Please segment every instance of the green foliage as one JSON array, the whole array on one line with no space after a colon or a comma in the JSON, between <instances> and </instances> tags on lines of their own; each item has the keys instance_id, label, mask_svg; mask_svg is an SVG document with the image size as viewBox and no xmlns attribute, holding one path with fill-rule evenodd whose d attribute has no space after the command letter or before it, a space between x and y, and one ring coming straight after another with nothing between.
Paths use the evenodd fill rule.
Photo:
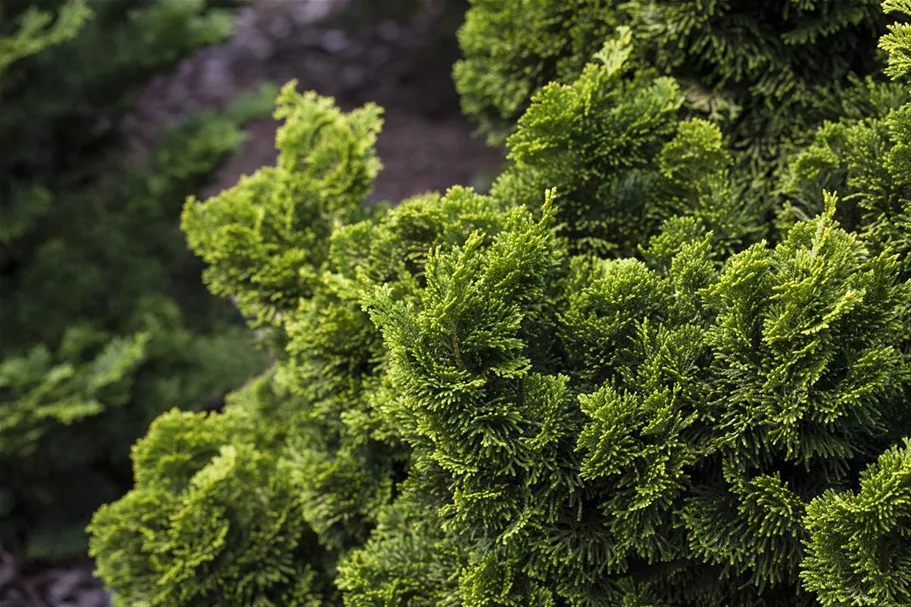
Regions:
<instances>
[{"instance_id":1,"label":"green foliage","mask_svg":"<svg viewBox=\"0 0 911 607\"><path fill-rule=\"evenodd\" d=\"M357 216L359 208L381 166L372 147L381 124L379 108L370 105L345 117L328 101L309 93L303 96L295 92L293 83L288 83L279 97L275 118L287 120L278 133L276 144L282 151L277 166L260 171L205 205L193 199L184 207L183 222L191 249L210 264L204 276L214 294L236 295L239 309L258 323L280 325L285 312L294 308L299 298L310 295L319 277L316 273L327 253L328 237L333 224Z\"/></svg>"},{"instance_id":2,"label":"green foliage","mask_svg":"<svg viewBox=\"0 0 911 607\"><path fill-rule=\"evenodd\" d=\"M0 335L0 542L6 550L39 558L64 557L84 552L86 539L81 530L99 504L116 498L129 488L128 448L158 414L174 406L197 409L220 401L223 395L266 364L228 305L212 300L198 285L199 268L188 252L175 222L183 196L201 187L220 162L242 142L241 124L261 112L267 97L242 99L226 113L194 116L165 135L147 162L127 161L117 135L119 119L145 80L198 46L224 37L233 21L227 13L208 10L204 2L164 1L137 7L118 1L65 3L52 1L5 3L0 21L2 115L0 133L6 144L0 152Z\"/></svg>"},{"instance_id":3,"label":"green foliage","mask_svg":"<svg viewBox=\"0 0 911 607\"><path fill-rule=\"evenodd\" d=\"M63 6L56 17L33 6L19 16L18 31L13 35L0 39L0 71L21 59L33 55L45 49L59 44L74 37L92 14L85 0L81 0Z\"/></svg>"},{"instance_id":4,"label":"green foliage","mask_svg":"<svg viewBox=\"0 0 911 607\"><path fill-rule=\"evenodd\" d=\"M851 87L851 78L872 74L877 68L875 43L886 27L877 0L830 0L719 2L700 0L633 0L625 3L608 0L524 0L512 2L473 0L459 37L464 56L454 72L465 112L475 118L494 141L503 141L538 91L552 81L570 83L578 77L589 60L620 25L631 27L637 41L635 59L641 65L653 67L660 74L678 79L689 113L727 123L726 133L750 159L776 157L793 137L799 137L828 113L819 111L819 100L831 91Z\"/></svg>"},{"instance_id":5,"label":"green foliage","mask_svg":"<svg viewBox=\"0 0 911 607\"><path fill-rule=\"evenodd\" d=\"M426 296L414 313L379 298L376 316L394 356L392 372L434 461L452 475L450 503L443 507L453 529L473 539L475 562L462 579L480 576L461 597L466 605L483 605L486 593L512 579L523 591L496 599L493 604L548 604L559 597L581 605L576 588L588 588L592 596L613 597L619 588L597 588L613 575L616 583L636 581L661 603L683 596L696 605L737 598L738 604L759 604L760 596L793 595L799 563L803 501L825 487L844 483L856 460L870 461L895 418L887 419L893 382L902 375L902 358L895 349L896 306L909 292L895 286L894 258L869 259L863 246L825 217L799 225L775 250L758 245L731 259L718 277L705 239L681 247L665 277L634 260L574 264L567 286L565 316L548 319L534 304L541 301L557 248L538 224L503 232L484 253L470 237L464 248L428 261ZM552 323L564 337L560 349L575 357L562 367L581 380L546 373L548 355L533 356L532 327ZM554 542L562 535L574 551Z\"/></svg>"},{"instance_id":6,"label":"green foliage","mask_svg":"<svg viewBox=\"0 0 911 607\"><path fill-rule=\"evenodd\" d=\"M591 57L622 21L610 0L523 0L508 3L495 0L473 0L458 38L465 58L455 65L454 73L465 113L478 119L484 129L499 139L505 123L507 128L520 117L535 92L550 82L571 82L579 75Z\"/></svg>"},{"instance_id":7,"label":"green foliage","mask_svg":"<svg viewBox=\"0 0 911 607\"><path fill-rule=\"evenodd\" d=\"M876 252L890 251L899 257L902 277L911 278L911 157L911 101L905 99L903 104L897 105L887 99L876 104L865 117L852 117L824 124L816 133L812 143L795 155L788 170L783 173L781 189L788 201L779 212L779 225L786 226L797 220L816 214L823 208L822 191L836 192L842 201L839 207L839 218L843 225L863 235ZM890 72L897 78L904 77L903 88L910 82L907 72L898 68L911 47L911 38L901 36L910 26L904 22L889 26L892 33L884 37L881 46L889 52ZM911 4L886 2L884 8L903 12L911 18ZM907 318L911 318L911 303L906 303Z\"/></svg>"},{"instance_id":8,"label":"green foliage","mask_svg":"<svg viewBox=\"0 0 911 607\"><path fill-rule=\"evenodd\" d=\"M436 511L415 485L411 490L407 486L400 497L390 506L382 510L377 525L364 549L355 552L339 566L338 588L343 592L345 605L349 607L395 606L430 607L452 607L460 605L458 584L459 573L467 564L465 551L452 533L446 532ZM415 479L417 475L413 471L410 479Z\"/></svg>"},{"instance_id":9,"label":"green foliage","mask_svg":"<svg viewBox=\"0 0 911 607\"><path fill-rule=\"evenodd\" d=\"M817 132L814 142L797 156L785 180L783 190L790 200L779 212L779 223L785 225L818 211L822 201L818 193L824 189L838 193L844 202L840 205L839 214L842 223L863 235L875 251L889 251L898 256L902 276L911 278L911 152L911 102L880 117L826 124ZM905 303L906 310L911 312L911 304Z\"/></svg>"},{"instance_id":10,"label":"green foliage","mask_svg":"<svg viewBox=\"0 0 911 607\"><path fill-rule=\"evenodd\" d=\"M840 210L840 219L851 228L861 231L881 248L906 246L911 207L911 158L907 151L911 142L908 138L908 125L911 120L911 103L890 111L884 117L825 124L817 133L814 142L797 156L782 188L791 200L791 205L785 209L784 221L811 216L822 208L822 190L838 192L844 202Z\"/></svg>"},{"instance_id":11,"label":"green foliage","mask_svg":"<svg viewBox=\"0 0 911 607\"><path fill-rule=\"evenodd\" d=\"M227 414L215 417L172 411L157 419L146 436L132 450L136 472L136 487L116 504L101 507L90 529L94 534L91 553L104 549L106 556L98 570L117 595L118 605L232 605L308 607L320 605L320 583L310 562L318 563L321 554L315 537L302 516L302 504L287 463L257 449L255 443L245 441L243 417L236 419L230 407ZM225 435L239 434L236 444L222 446Z\"/></svg>"},{"instance_id":12,"label":"green foliage","mask_svg":"<svg viewBox=\"0 0 911 607\"><path fill-rule=\"evenodd\" d=\"M911 73L911 23L895 23L889 26L889 34L883 36L879 46L889 54L888 65L885 71L891 78L898 79L906 77ZM893 12L902 13L906 16L911 16L911 4L906 0L886 0L883 4L883 9L887 12Z\"/></svg>"},{"instance_id":13,"label":"green foliage","mask_svg":"<svg viewBox=\"0 0 911 607\"><path fill-rule=\"evenodd\" d=\"M144 359L149 333L140 333L128 338L115 339L104 344L100 353L86 365L78 365L79 355L101 337L75 327L67 333L62 354L72 359L55 365L51 354L44 346L38 346L23 357L4 360L0 372L0 386L22 395L18 400L6 403L4 410L4 425L0 447L2 455L9 457L19 454L32 455L43 437L52 428L46 420L51 420L68 425L85 418L96 415L104 409L99 397L111 404L122 405L128 399L129 385L124 385Z\"/></svg>"},{"instance_id":14,"label":"green foliage","mask_svg":"<svg viewBox=\"0 0 911 607\"><path fill-rule=\"evenodd\" d=\"M891 448L861 475L859 491L840 493L828 491L813 501L808 507L807 525L810 533L803 575L807 588L818 593L822 605L859 605L872 604L893 607L907 604L911 597L911 540L908 521L911 516L911 441L906 439L903 445Z\"/></svg>"},{"instance_id":15,"label":"green foliage","mask_svg":"<svg viewBox=\"0 0 911 607\"><path fill-rule=\"evenodd\" d=\"M717 127L701 119L679 120L679 110L684 100L677 83L671 78L657 76L653 70L632 69L630 62L632 48L630 30L621 27L618 39L610 40L574 83L563 85L553 83L543 88L534 98L531 106L518 122L516 131L508 140L512 165L495 184L492 195L533 206L547 188L556 187L560 210L559 218L574 249L602 255L634 255L638 245L657 232L663 220L678 215L692 215L715 232L718 246L729 249L761 232L762 209L739 200L732 188L729 173L732 161Z\"/></svg>"},{"instance_id":16,"label":"green foliage","mask_svg":"<svg viewBox=\"0 0 911 607\"><path fill-rule=\"evenodd\" d=\"M314 597L338 607L491 607L907 605L909 398L911 375L907 348L910 292L905 223L907 101L897 86L858 83L840 106L845 122L824 125L784 172L764 163L759 174L778 174L782 197L760 197L749 182L756 174L735 162L737 136L690 112L681 82L645 64L650 35L614 25L594 62L539 90L509 140L513 162L487 197L459 187L386 206L363 206L379 165L372 148L379 126L379 110L370 105L345 115L326 99L285 88L279 103L278 161L205 203L191 198L184 208L184 227L194 251L206 260L209 288L240 303L251 325L267 332L277 355L274 371L234 397L219 415L167 414L133 453L137 490L97 514L91 530L100 573L124 605L276 604L280 597ZM846 23L879 22L862 2L826 9L813 2L788 4L789 41L808 54L782 57L783 65L822 54L824 34L843 33ZM745 60L741 92L759 97L821 84L838 89L843 73L801 71L748 84L753 64ZM571 42L591 3L557 4L525 2L523 14L501 3L475 4L532 20L550 8L548 26ZM551 70L549 63L528 52L528 64ZM679 3L681 24L695 3ZM242 549L258 556L259 564L246 565ZM809 23L826 10L832 22Z\"/></svg>"}]
</instances>

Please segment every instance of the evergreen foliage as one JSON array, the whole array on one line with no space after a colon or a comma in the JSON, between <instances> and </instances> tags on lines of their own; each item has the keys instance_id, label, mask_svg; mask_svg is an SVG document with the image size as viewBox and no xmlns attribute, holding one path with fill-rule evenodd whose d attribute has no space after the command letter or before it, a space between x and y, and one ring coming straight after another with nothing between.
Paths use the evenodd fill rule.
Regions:
<instances>
[{"instance_id":1,"label":"evergreen foliage","mask_svg":"<svg viewBox=\"0 0 911 607\"><path fill-rule=\"evenodd\" d=\"M631 69L631 30L621 26L618 37L609 41L576 81L568 85L548 84L535 97L508 142L512 166L494 183L494 196L534 206L546 188L556 187L560 208L559 219L567 225L563 233L577 248L601 255L630 255L657 230L663 220L678 215L694 216L715 232L718 246L727 249L761 233L763 209L751 202L745 203L735 195L729 173L732 159L716 126L702 119L679 120L679 110L685 100L675 79L657 76L653 69Z\"/></svg>"},{"instance_id":2,"label":"evergreen foliage","mask_svg":"<svg viewBox=\"0 0 911 607\"><path fill-rule=\"evenodd\" d=\"M870 95L871 106L865 115L849 115L836 122L827 122L818 129L810 144L790 158L788 170L782 171L781 188L787 201L778 212L779 227L786 227L795 221L818 213L823 207L822 191L836 192L840 198L838 217L842 225L863 235L876 252L890 250L899 257L901 276L911 279L911 149L911 103L898 104L891 96L880 97ZM886 71L898 79L902 88L911 93L906 49L911 48L910 23L898 23L889 26L890 33L883 37L880 47L890 53ZM885 2L883 8L911 14L911 6L906 2ZM911 327L906 327L905 332L911 345ZM906 310L911 310L911 302L906 302Z\"/></svg>"},{"instance_id":3,"label":"evergreen foliage","mask_svg":"<svg viewBox=\"0 0 911 607\"><path fill-rule=\"evenodd\" d=\"M320 582L309 562L319 563L321 551L302 514L302 502L288 463L258 451L254 433L243 432L249 418L242 415L243 409L230 406L223 416L174 411L161 415L133 450L137 486L124 498L99 510L90 529L98 530L94 541L116 548L103 571L108 583L119 590L118 603L144 605L233 605L307 607L320 605ZM235 444L223 445L225 436L237 435Z\"/></svg>"},{"instance_id":4,"label":"evergreen foliage","mask_svg":"<svg viewBox=\"0 0 911 607\"><path fill-rule=\"evenodd\" d=\"M894 607L905 604L911 591L911 576L908 521L911 516L911 441L906 439L902 445L897 445L884 453L877 462L862 474L859 492L836 493L829 490L808 506L809 529L812 534L803 575L808 589L818 592L822 603L829 605L873 604Z\"/></svg>"},{"instance_id":5,"label":"evergreen foliage","mask_svg":"<svg viewBox=\"0 0 911 607\"><path fill-rule=\"evenodd\" d=\"M843 96L858 80L878 70L875 41L886 29L878 0L806 0L726 2L699 0L634 0L622 3L611 0L519 0L512 2L473 0L459 37L465 58L455 66L455 78L466 114L475 117L493 141L502 141L528 106L534 94L551 81L569 83L579 76L587 61L619 25L630 26L637 40L635 60L679 81L689 113L726 123L725 133L749 159L776 157L792 138L800 138L823 118L833 117L824 101L833 94Z\"/></svg>"},{"instance_id":6,"label":"evergreen foliage","mask_svg":"<svg viewBox=\"0 0 911 607\"><path fill-rule=\"evenodd\" d=\"M87 541L82 529L99 504L116 498L129 488L129 447L156 416L174 406L196 409L216 401L265 365L228 305L213 300L198 285L199 268L188 252L176 224L181 198L203 185L222 159L242 142L241 124L261 112L262 98L244 98L226 113L194 116L165 136L146 164L125 162L117 133L119 117L151 75L201 45L220 40L233 23L228 12L210 10L203 1L162 1L136 7L131 1L23 2L4 2L0 16L0 93L3 99L0 134L6 143L0 151L0 335L0 542L5 550L42 559L84 553Z\"/></svg>"},{"instance_id":7,"label":"evergreen foliage","mask_svg":"<svg viewBox=\"0 0 911 607\"><path fill-rule=\"evenodd\" d=\"M560 82L520 90L515 113L533 96L507 143L512 161L488 197L460 187L387 206L363 206L379 166L372 145L382 122L372 104L345 115L329 100L286 86L277 103L279 160L208 201L187 200L182 223L213 292L236 300L253 327L266 332L278 356L273 371L233 397L224 414L166 414L133 452L137 489L95 515L91 546L102 575L123 605L315 604L354 607L834 606L911 604L909 481L911 362L909 355L908 111L905 26L900 21L882 41L896 85L857 81L841 107L842 119L807 132L806 145L762 165L759 174L778 178L761 199L748 183L755 174L735 161L740 143L766 145L739 126L693 116L681 73L664 70L661 32L642 32L646 17L613 22L607 2L539 3L477 3L464 33L516 14L567 41L544 58L548 37L528 38L525 56L487 38L505 64L493 81L510 88L508 58L521 58L535 77L551 78L557 56L590 37L600 37L593 56L569 61ZM765 61L701 47L700 83L711 90L726 78L755 105L819 86L837 96L849 73L848 45L853 39L861 64L875 55L873 39L883 19L871 3L788 3L749 13L711 2L702 22L686 21L697 3L682 2L673 14L688 38L726 23L765 33L756 16L789 33L787 51L769 41ZM576 32L601 14L604 35ZM672 4L653 1L646 5L664 20ZM884 8L911 16L907 2L888 1ZM623 9L634 16L647 3L632 2Z\"/></svg>"}]
</instances>

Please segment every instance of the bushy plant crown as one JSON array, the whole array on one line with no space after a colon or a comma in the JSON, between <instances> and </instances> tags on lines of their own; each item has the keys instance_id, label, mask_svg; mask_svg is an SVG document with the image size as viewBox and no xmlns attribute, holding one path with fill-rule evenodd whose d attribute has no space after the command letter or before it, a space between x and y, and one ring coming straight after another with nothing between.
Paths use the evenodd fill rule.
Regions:
<instances>
[{"instance_id":1,"label":"bushy plant crown","mask_svg":"<svg viewBox=\"0 0 911 607\"><path fill-rule=\"evenodd\" d=\"M233 299L276 349L274 369L237 394L220 415L167 414L133 450L136 487L125 499L99 510L91 527L99 571L122 605L344 605L348 607L492 607L906 605L911 601L911 529L909 311L909 131L907 23L895 23L882 41L896 85L868 83L863 103L847 103L842 120L821 125L781 166L768 159L771 199L756 199L724 124L680 110L690 104L681 75L665 69L671 44L656 22L720 36L760 28L723 3L707 3L722 16L687 21L696 3L650 4L655 21L619 19L609 2L523 2L522 21L564 38L565 65L547 54L546 38L526 55L486 40L543 80L507 140L511 162L488 196L460 187L388 205L363 206L372 179L381 168L372 146L382 115L372 104L346 115L326 99L287 86L278 99L278 161L208 201L187 200L182 221L191 247L208 265L206 279L212 291ZM758 15L786 30L796 56L770 46L765 64L697 46L703 85L714 88L712 65L722 65L745 98L841 84L849 41L860 44L883 19L870 2L766 4ZM478 2L464 31L501 27L512 3ZM794 68L763 81L749 79L782 64ZM911 4L894 0L883 7L911 18ZM512 65L490 77L507 89ZM829 40L848 28L848 40Z\"/></svg>"},{"instance_id":2,"label":"bushy plant crown","mask_svg":"<svg viewBox=\"0 0 911 607\"><path fill-rule=\"evenodd\" d=\"M466 114L474 116L494 140L501 140L527 108L534 93L552 81L569 83L579 76L589 59L618 26L629 26L637 37L635 60L679 81L688 111L724 122L736 149L747 148L751 156L767 157L777 155L783 143L832 114L831 97L852 97L848 91L857 80L877 71L876 41L888 24L877 0L829 0L721 2L702 0L635 0L621 3L611 0L519 0L512 2L473 0L459 38L465 55L454 70Z\"/></svg>"}]
</instances>

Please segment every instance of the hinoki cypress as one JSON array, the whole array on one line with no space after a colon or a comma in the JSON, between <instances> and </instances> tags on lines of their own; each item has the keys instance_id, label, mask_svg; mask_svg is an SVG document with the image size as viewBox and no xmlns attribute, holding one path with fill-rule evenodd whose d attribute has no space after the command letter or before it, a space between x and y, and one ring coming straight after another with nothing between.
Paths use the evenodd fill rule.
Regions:
<instances>
[{"instance_id":1,"label":"hinoki cypress","mask_svg":"<svg viewBox=\"0 0 911 607\"><path fill-rule=\"evenodd\" d=\"M743 161L747 130L695 113L681 76L686 70L710 90L726 79L758 108L784 90L837 92L847 76L843 44L862 41L884 18L867 3L788 3L786 10L762 3L761 18L787 28L793 57L771 42L762 61L704 43L678 58L665 54L674 32L660 32L658 15L675 15L694 41L762 27L725 9L699 22L687 17L697 3L630 3L632 23L606 2L524 2L523 19L568 42L500 56L494 39L467 41L463 78L482 42L491 44L489 61L517 61L488 76L512 96L499 117L510 120L510 165L487 196L459 187L389 205L363 206L372 179L381 168L372 146L382 117L374 105L345 114L328 100L287 86L279 98L279 160L209 201L188 200L183 219L191 248L209 264L205 279L216 294L233 297L253 325L267 334L276 363L270 372L237 394L219 415L166 414L134 450L135 491L98 512L91 528L100 573L124 605L401 606L493 607L903 605L911 603L911 533L909 303L909 201L908 1L890 1L884 7L901 15L883 39L893 84L871 78L846 93L841 121L822 124L773 157L757 154L758 170ZM462 38L499 24L495 3L478 1ZM520 86L505 76L517 69L531 78ZM794 69L760 78L762 71L784 65ZM858 59L872 60L875 48L863 46ZM826 41L847 27L849 40Z\"/></svg>"}]
</instances>

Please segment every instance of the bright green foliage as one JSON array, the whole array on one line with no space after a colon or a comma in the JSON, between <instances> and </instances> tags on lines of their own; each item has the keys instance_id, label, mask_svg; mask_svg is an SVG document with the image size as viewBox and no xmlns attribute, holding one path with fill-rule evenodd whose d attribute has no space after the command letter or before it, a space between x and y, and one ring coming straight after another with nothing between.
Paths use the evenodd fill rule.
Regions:
<instances>
[{"instance_id":1,"label":"bright green foliage","mask_svg":"<svg viewBox=\"0 0 911 607\"><path fill-rule=\"evenodd\" d=\"M728 248L761 231L761 210L735 197L728 173L732 161L717 127L699 118L680 122L678 110L685 101L675 80L656 76L653 70L633 70L629 59L632 51L630 30L621 27L618 39L610 40L575 82L565 85L553 83L540 90L508 141L512 165L494 185L493 196L534 206L547 188L556 187L559 210L558 218L573 249L603 255L632 255L640 243L655 233L663 220L680 214L695 216L715 232L720 247Z\"/></svg>"},{"instance_id":2,"label":"bright green foliage","mask_svg":"<svg viewBox=\"0 0 911 607\"><path fill-rule=\"evenodd\" d=\"M291 445L292 458L299 462L309 506L309 519L325 544L337 550L364 541L381 506L390 500L396 479L402 475L407 456L401 441L402 430L415 422L396 408L397 388L384 372L385 348L380 334L360 305L368 285L388 284L400 299L411 299L426 279L424 266L431 247L458 244L476 229L497 233L503 220L494 201L464 189L453 189L442 199L437 195L422 196L400 204L395 213L346 226L334 231L319 285L311 300L303 299L289 327L288 359L277 366L280 380L307 405L301 412L301 429Z\"/></svg>"},{"instance_id":3,"label":"bright green foliage","mask_svg":"<svg viewBox=\"0 0 911 607\"><path fill-rule=\"evenodd\" d=\"M708 408L719 457L716 465L724 481L688 501L683 513L695 553L714 563L725 563L760 587L795 581L804 504L825 487L843 487L907 420L897 386L904 376L903 359L895 346L902 326L896 308L910 295L906 285L897 287L895 257L872 257L857 239L831 224L831 206L825 217L796 225L773 252L758 245L731 259L717 284L707 291L708 302L719 314L706 337L713 353L714 393ZM717 491L725 486L727 497Z\"/></svg>"},{"instance_id":4,"label":"bright green foliage","mask_svg":"<svg viewBox=\"0 0 911 607\"><path fill-rule=\"evenodd\" d=\"M822 189L838 193L842 201L839 218L846 226L860 232L879 250L890 249L904 259L903 270L906 276L911 276L911 205L911 103L890 111L882 118L828 123L819 130L813 144L800 153L787 176L783 189L791 203L783 212L781 218L785 223L817 213L822 207Z\"/></svg>"},{"instance_id":5,"label":"bright green foliage","mask_svg":"<svg viewBox=\"0 0 911 607\"><path fill-rule=\"evenodd\" d=\"M889 53L888 67L886 69L886 73L893 78L898 79L911 75L911 23L895 23L889 26L889 34L882 38L880 47ZM907 16L911 16L911 3L906 0L886 0L883 4L883 9L887 12L902 13Z\"/></svg>"},{"instance_id":6,"label":"bright green foliage","mask_svg":"<svg viewBox=\"0 0 911 607\"><path fill-rule=\"evenodd\" d=\"M876 252L889 250L899 257L902 277L911 278L911 100L904 99L902 105L896 105L893 100L885 99L875 104L865 116L855 116L824 125L818 130L812 143L797 154L783 176L781 189L787 198L787 204L779 211L779 225L784 226L819 212L823 205L821 191L825 190L837 193L842 202L839 206L839 218L843 225L863 235ZM884 37L881 46L889 51L890 73L901 79L899 85L911 92L909 73L899 68L911 49L911 38L903 34L910 26L904 22L889 26L893 33ZM911 19L911 5L905 2L885 2L884 8L902 12ZM911 300L905 304L906 318L911 323Z\"/></svg>"},{"instance_id":7,"label":"bright green foliage","mask_svg":"<svg viewBox=\"0 0 911 607\"><path fill-rule=\"evenodd\" d=\"M329 101L309 93L303 97L294 91L294 83L289 83L279 96L275 118L287 120L277 136L277 145L283 152L276 167L260 171L206 205L192 200L185 208L183 222L192 249L211 265L204 275L213 292L222 295L236 294L240 310L260 323L280 325L285 312L295 307L299 297L311 295L318 278L317 271L327 253L328 239L333 223L357 216L360 205L380 167L372 146L381 124L379 108L368 106L345 118Z\"/></svg>"},{"instance_id":8,"label":"bright green foliage","mask_svg":"<svg viewBox=\"0 0 911 607\"><path fill-rule=\"evenodd\" d=\"M32 6L19 16L18 30L11 36L0 38L0 70L25 57L36 54L46 48L60 44L74 37L91 14L85 0L80 0L63 6L56 16Z\"/></svg>"},{"instance_id":9,"label":"bright green foliage","mask_svg":"<svg viewBox=\"0 0 911 607\"><path fill-rule=\"evenodd\" d=\"M471 234L463 245L447 253L433 253L426 262L426 281L417 310L389 300L390 289L382 289L372 303L374 319L384 331L385 341L392 352L394 381L405 393L400 406L408 407L415 419L418 437L432 446L432 458L452 475L456 482L452 513L456 520L471 520L477 529L496 536L533 515L536 502L546 502L547 490L559 490L559 470L540 470L540 460L558 462L555 456L565 412L566 378L529 375L532 362L519 334L522 323L537 324L522 309L544 299L546 280L560 260L551 229L553 207L546 207L544 222L534 222L521 207L508 216L506 229L483 252L484 239L478 234Z\"/></svg>"},{"instance_id":10,"label":"bright green foliage","mask_svg":"<svg viewBox=\"0 0 911 607\"><path fill-rule=\"evenodd\" d=\"M678 82L642 65L636 29L618 30L591 64L538 92L509 142L514 162L487 197L462 187L416 197L391 208L362 206L378 166L372 147L380 122L373 105L345 115L327 99L286 89L280 100L279 161L208 201L188 200L183 223L194 250L207 261L210 288L239 302L255 327L268 329L276 349L275 371L234 397L220 417L166 416L142 444L134 459L138 490L98 514L92 528L99 570L124 605L266 603L306 587L335 607L645 607L734 605L746 607L840 605L859 591L907 604L907 479L910 371L905 347L911 286L904 271L908 232L888 230L905 190L888 185L854 197L855 181L825 194L830 177L792 183L817 206L772 226L781 199L757 200L718 125L680 113L687 102ZM903 118L900 94L870 82L864 95L845 100L844 113L855 125L882 119L889 147L864 161L879 183L902 183ZM255 538L277 513L287 514L259 567L237 568L237 524ZM576 27L581 2L550 13L555 34ZM264 512L259 490L231 493L242 481L282 498ZM211 487L212 502L191 500L197 485ZM250 539L244 549L263 556L262 540ZM295 530L309 548L288 541L283 529ZM271 575L287 563L299 576ZM529 20L545 3L525 3ZM872 205L855 221L858 199ZM152 502L172 517L149 516ZM141 541L124 534L141 522ZM258 476L258 462L280 478ZM239 523L224 528L225 510ZM810 166L799 158L794 174Z\"/></svg>"},{"instance_id":11,"label":"bright green foliage","mask_svg":"<svg viewBox=\"0 0 911 607\"><path fill-rule=\"evenodd\" d=\"M907 439L893 446L861 475L859 490L840 493L829 490L808 505L806 523L809 533L806 543L807 556L801 573L806 589L816 592L824 606L884 605L897 607L911 602L911 532L908 527L911 520L911 442ZM899 253L901 276L910 277L909 244L911 237L911 104L907 104L884 115L859 122L845 122L824 126L813 146L800 156L790 183L792 192L804 193L797 187L802 174L812 183L827 180L853 199L847 217L878 248ZM883 39L882 47L890 52L890 74L908 82L906 64L911 45L906 23L890 26L893 33ZM906 350L911 342L911 294L904 298L902 313L906 323L902 331ZM905 399L896 401L903 419L894 427L906 437L911 423L906 390ZM911 18L911 4L904 2L884 2L884 9L900 11Z\"/></svg>"},{"instance_id":12,"label":"bright green foliage","mask_svg":"<svg viewBox=\"0 0 911 607\"><path fill-rule=\"evenodd\" d=\"M379 167L372 144L380 125L379 110L371 105L349 115L342 114L330 101L311 94L299 95L290 84L282 91L276 116L287 120L277 135L278 166L262 170L205 204L191 198L186 204L183 219L191 247L211 264L205 276L214 293L231 294L255 326L265 325L278 347L287 344L289 363L278 366L282 384L301 400L301 408L289 422L296 431L293 439L302 447L294 453L301 476L299 490L322 540L333 548L366 538L364 517L388 498L391 486L391 450L376 447L370 436L372 421L364 418L364 384L375 381L373 369L379 344L378 335L360 308L356 278L352 272L335 273L329 264L332 230L365 214L359 208Z\"/></svg>"},{"instance_id":13,"label":"bright green foliage","mask_svg":"<svg viewBox=\"0 0 911 607\"><path fill-rule=\"evenodd\" d=\"M807 522L811 537L807 547L808 555L804 563L806 587L817 593L822 604L827 606L878 605L885 607L901 607L911 601L911 475L911 440L907 440L887 451L861 475L859 491L840 493L828 491L810 504L807 510Z\"/></svg>"},{"instance_id":14,"label":"bright green foliage","mask_svg":"<svg viewBox=\"0 0 911 607\"><path fill-rule=\"evenodd\" d=\"M273 454L259 451L244 433L244 419L229 406L227 414L214 417L173 411L160 417L133 450L137 486L121 500L98 511L90 529L93 533L92 554L104 548L106 556L98 570L117 595L117 605L247 605L261 607L314 607L320 604L321 588L311 563L318 564L322 554L302 515L302 502L287 463L276 460ZM222 441L234 433L239 437L235 444L222 446Z\"/></svg>"},{"instance_id":15,"label":"bright green foliage","mask_svg":"<svg viewBox=\"0 0 911 607\"><path fill-rule=\"evenodd\" d=\"M83 553L86 539L83 529L98 504L116 498L129 488L129 447L157 415L174 406L196 409L220 401L223 395L264 366L264 357L252 350L250 336L237 325L236 313L198 288L199 265L188 253L176 223L183 197L202 186L221 160L242 142L241 124L262 111L262 98L244 98L224 114L194 116L165 136L146 162L125 162L116 126L140 86L155 72L202 44L223 38L233 19L223 11L210 11L204 2L178 0L148 3L141 8L124 1L74 2L13 0L0 8L0 93L2 97L0 167L0 411L0 542L5 550L47 559Z\"/></svg>"},{"instance_id":16,"label":"bright green foliage","mask_svg":"<svg viewBox=\"0 0 911 607\"><path fill-rule=\"evenodd\" d=\"M379 367L384 351L381 336L360 306L365 285L392 281L401 297L418 288L423 279L423 265L431 245L461 242L474 228L496 233L503 225L495 201L464 190L453 190L442 201L435 194L402 203L394 216L383 216L383 209L363 210L359 207L379 166L371 142L379 126L379 111L371 105L345 116L327 100L311 94L299 95L288 85L280 98L278 115L287 118L277 137L279 159L276 168L265 169L204 204L191 199L184 210L184 225L194 250L212 263L205 276L216 292L231 293L256 324L270 323L277 343L286 344L287 360L278 364L278 380L301 400L293 458L299 463L310 520L328 546L336 549L364 539L378 507L389 499L394 471L403 457L396 446L384 446L375 435L390 434L379 425L372 407L382 389ZM374 214L375 220L356 220Z\"/></svg>"},{"instance_id":17,"label":"bright green foliage","mask_svg":"<svg viewBox=\"0 0 911 607\"><path fill-rule=\"evenodd\" d=\"M537 91L552 81L571 83L619 25L630 26L637 40L636 61L680 81L688 109L699 115L732 122L726 133L754 157L776 156L783 144L819 119L814 109L831 88L849 86L850 76L866 76L878 68L875 58L875 41L886 29L878 0L809 0L722 2L707 0L635 0L624 2L608 0L473 0L459 37L464 57L454 70L465 113L474 116L495 141L509 133Z\"/></svg>"}]
</instances>

